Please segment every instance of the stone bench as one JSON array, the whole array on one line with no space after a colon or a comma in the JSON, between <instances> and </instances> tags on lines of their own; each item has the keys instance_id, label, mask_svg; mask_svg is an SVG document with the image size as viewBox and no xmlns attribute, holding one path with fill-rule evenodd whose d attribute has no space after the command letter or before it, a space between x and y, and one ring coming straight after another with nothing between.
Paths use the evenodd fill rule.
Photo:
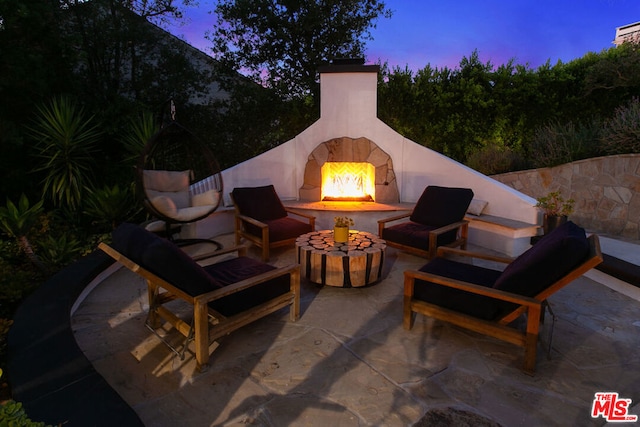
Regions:
<instances>
[{"instance_id":1,"label":"stone bench","mask_svg":"<svg viewBox=\"0 0 640 427\"><path fill-rule=\"evenodd\" d=\"M482 214L478 216L467 214L464 219L469 221L469 234L468 239L469 243L496 251L509 256L514 257L519 255L531 246L531 237L539 235L540 225L528 223L503 217Z\"/></svg>"},{"instance_id":2,"label":"stone bench","mask_svg":"<svg viewBox=\"0 0 640 427\"><path fill-rule=\"evenodd\" d=\"M8 335L8 373L14 399L22 403L29 417L33 420L51 425L82 426L108 425L113 426L144 426L136 413L119 395L96 370L76 343L71 326L71 313L94 284L101 281L101 275L113 264L113 260L101 251L95 251L59 272L43 284L20 305L14 317L14 323Z\"/></svg>"}]
</instances>

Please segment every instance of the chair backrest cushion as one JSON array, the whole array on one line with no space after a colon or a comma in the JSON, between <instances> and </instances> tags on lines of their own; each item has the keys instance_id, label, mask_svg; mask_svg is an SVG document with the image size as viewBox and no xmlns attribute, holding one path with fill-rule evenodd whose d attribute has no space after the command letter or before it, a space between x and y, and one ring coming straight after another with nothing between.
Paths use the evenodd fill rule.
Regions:
<instances>
[{"instance_id":1,"label":"chair backrest cushion","mask_svg":"<svg viewBox=\"0 0 640 427\"><path fill-rule=\"evenodd\" d=\"M273 185L268 185L259 187L242 187L234 188L231 194L234 202L241 214L245 215L260 221L278 219L288 215Z\"/></svg>"},{"instance_id":2,"label":"chair backrest cushion","mask_svg":"<svg viewBox=\"0 0 640 427\"><path fill-rule=\"evenodd\" d=\"M409 220L419 223L439 227L462 220L474 195L473 191L468 188L455 188L451 187L427 186L418 200Z\"/></svg>"},{"instance_id":3,"label":"chair backrest cushion","mask_svg":"<svg viewBox=\"0 0 640 427\"><path fill-rule=\"evenodd\" d=\"M190 206L189 180L191 172L189 170L181 171L157 170L143 170L143 185L147 197L152 203L161 213L166 214L163 210L164 205L159 203L159 197L169 198L178 209L184 208Z\"/></svg>"},{"instance_id":4,"label":"chair backrest cushion","mask_svg":"<svg viewBox=\"0 0 640 427\"><path fill-rule=\"evenodd\" d=\"M119 226L113 233L113 247L129 259L190 295L196 296L222 287L207 272L190 257L173 243L154 234L137 225L125 223Z\"/></svg>"},{"instance_id":5,"label":"chair backrest cushion","mask_svg":"<svg viewBox=\"0 0 640 427\"><path fill-rule=\"evenodd\" d=\"M541 239L507 266L494 285L495 288L522 295L533 297L570 272L588 257L590 248L588 240L584 229L569 220Z\"/></svg>"}]
</instances>

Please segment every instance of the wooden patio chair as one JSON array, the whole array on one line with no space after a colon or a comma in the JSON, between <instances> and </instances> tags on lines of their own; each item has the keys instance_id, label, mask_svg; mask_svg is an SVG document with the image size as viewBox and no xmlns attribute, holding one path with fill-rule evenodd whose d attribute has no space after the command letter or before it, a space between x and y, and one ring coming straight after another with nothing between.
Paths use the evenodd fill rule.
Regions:
<instances>
[{"instance_id":1,"label":"wooden patio chair","mask_svg":"<svg viewBox=\"0 0 640 427\"><path fill-rule=\"evenodd\" d=\"M268 261L270 249L293 244L298 236L315 230L315 217L285 208L275 190L273 185L258 187L237 187L232 190L231 195L235 208L235 236L237 245L241 244L241 239L245 238L262 249L262 261ZM303 220L288 215L290 214L298 216Z\"/></svg>"},{"instance_id":2,"label":"wooden patio chair","mask_svg":"<svg viewBox=\"0 0 640 427\"><path fill-rule=\"evenodd\" d=\"M149 312L146 324L153 332L161 326L161 321L165 320L185 337L184 347L176 349L156 333L170 349L182 358L189 342L194 341L197 369L203 371L209 366L209 344L241 327L288 306L291 321L298 320L300 307L300 285L299 268L298 264L278 268L244 256L245 247L238 247L215 251L193 259L173 243L133 224L121 224L113 233L113 245L101 243L99 248L132 271L146 279L148 290ZM181 317L166 304L176 299L181 300L192 306L192 314L189 319ZM238 256L229 256L236 251Z\"/></svg>"},{"instance_id":3,"label":"wooden patio chair","mask_svg":"<svg viewBox=\"0 0 640 427\"><path fill-rule=\"evenodd\" d=\"M434 257L438 246L459 247L466 249L468 230L468 221L464 220L464 216L470 204L474 194L471 189L433 186L426 187L411 213L405 213L378 221L378 235L387 242L387 245L430 259ZM392 225L388 223L409 218L409 220Z\"/></svg>"},{"instance_id":4,"label":"wooden patio chair","mask_svg":"<svg viewBox=\"0 0 640 427\"><path fill-rule=\"evenodd\" d=\"M405 329L411 330L416 312L514 344L524 348L524 371L532 376L535 370L538 335L547 298L598 264L603 260L597 235L586 236L584 230L571 222L567 222L542 239L515 260L448 248L439 248L437 257L418 270L404 271L404 301L403 324ZM495 270L446 258L450 254L508 264L504 271ZM512 323L522 315L526 315L526 329L522 330Z\"/></svg>"}]
</instances>

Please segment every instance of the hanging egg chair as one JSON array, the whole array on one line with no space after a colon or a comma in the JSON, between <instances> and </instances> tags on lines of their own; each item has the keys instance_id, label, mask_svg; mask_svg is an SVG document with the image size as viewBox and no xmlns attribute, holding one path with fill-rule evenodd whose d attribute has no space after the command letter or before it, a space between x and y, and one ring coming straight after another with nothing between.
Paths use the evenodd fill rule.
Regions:
<instances>
[{"instance_id":1,"label":"hanging egg chair","mask_svg":"<svg viewBox=\"0 0 640 427\"><path fill-rule=\"evenodd\" d=\"M155 219L155 225L147 228L159 232L160 227L167 238L172 239L174 234L180 231L183 225L194 223L212 214L219 206L222 198L223 184L220 168L210 148L190 131L175 121L175 106L171 100L171 121L160 129L146 144L138 161L137 174L138 191L142 198L144 207ZM158 221L165 224L158 228Z\"/></svg>"}]
</instances>

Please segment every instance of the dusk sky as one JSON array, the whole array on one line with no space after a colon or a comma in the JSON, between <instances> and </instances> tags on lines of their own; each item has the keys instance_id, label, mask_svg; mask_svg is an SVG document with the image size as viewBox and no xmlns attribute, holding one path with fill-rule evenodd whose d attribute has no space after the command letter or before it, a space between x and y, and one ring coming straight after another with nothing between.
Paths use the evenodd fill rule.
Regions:
<instances>
[{"instance_id":1,"label":"dusk sky","mask_svg":"<svg viewBox=\"0 0 640 427\"><path fill-rule=\"evenodd\" d=\"M598 52L613 46L615 28L640 21L640 0L385 0L386 5L395 12L390 19L378 19L377 28L372 31L373 40L367 42L366 57L367 63L388 62L391 67L408 67L415 71L426 66L456 68L463 57L469 57L476 48L482 62L490 61L496 67L513 58L517 64L529 64L533 69L550 60L552 65L559 60L566 62L583 56L589 52ZM207 13L214 8L212 1L201 0L199 7L187 10L188 25L171 28L171 32L203 51L209 52L210 42L205 39L204 33L213 26L215 15Z\"/></svg>"}]
</instances>

